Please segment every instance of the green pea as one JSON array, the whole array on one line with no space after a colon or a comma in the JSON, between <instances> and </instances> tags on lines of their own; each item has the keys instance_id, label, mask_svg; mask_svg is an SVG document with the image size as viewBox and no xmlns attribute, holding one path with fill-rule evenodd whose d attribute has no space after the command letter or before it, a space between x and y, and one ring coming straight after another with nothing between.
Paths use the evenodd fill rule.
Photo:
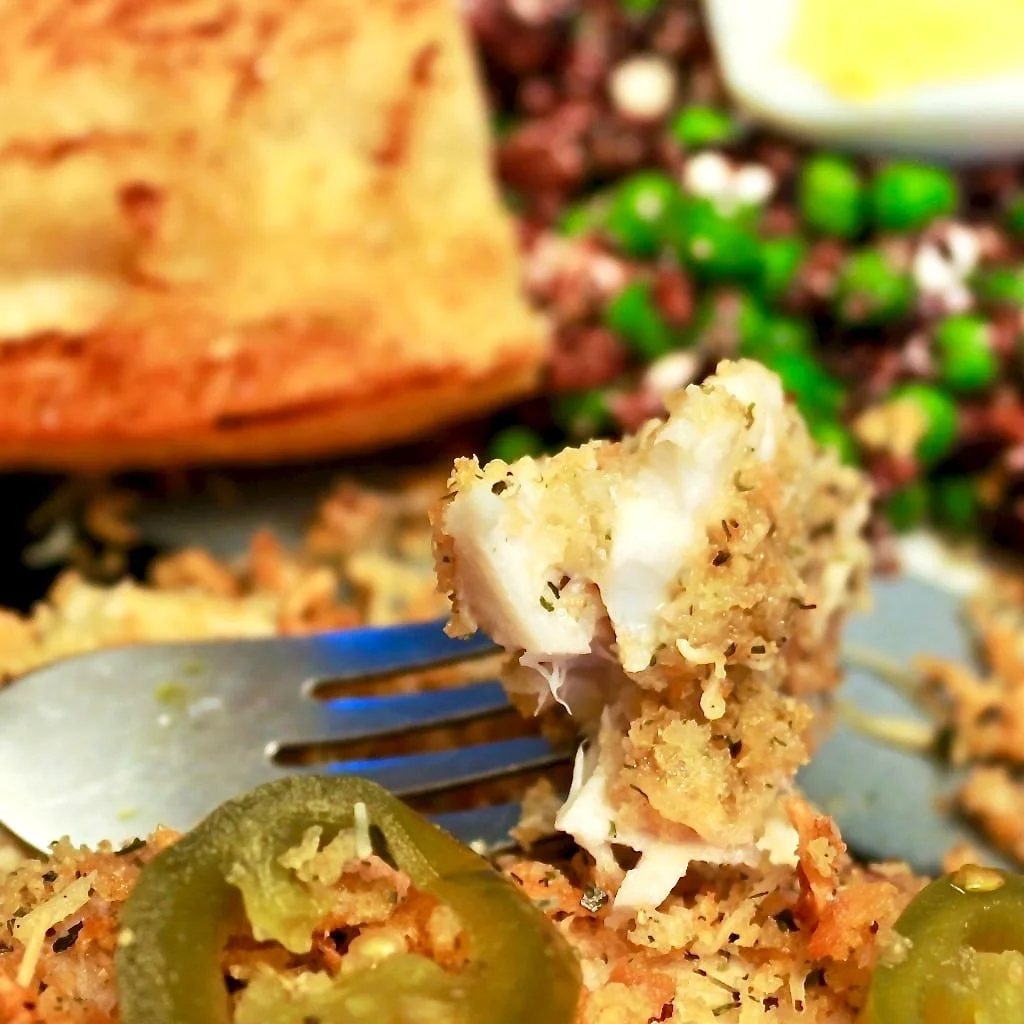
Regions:
<instances>
[{"instance_id":1,"label":"green pea","mask_svg":"<svg viewBox=\"0 0 1024 1024\"><path fill-rule=\"evenodd\" d=\"M937 479L933 485L932 505L934 518L939 524L956 533L970 533L975 530L979 516L978 480L971 476L952 476Z\"/></svg>"},{"instance_id":2,"label":"green pea","mask_svg":"<svg viewBox=\"0 0 1024 1024\"><path fill-rule=\"evenodd\" d=\"M766 302L775 303L785 297L796 277L797 273L807 254L808 246L804 240L795 236L781 236L764 240L760 247L757 287L760 295Z\"/></svg>"},{"instance_id":3,"label":"green pea","mask_svg":"<svg viewBox=\"0 0 1024 1024\"><path fill-rule=\"evenodd\" d=\"M608 207L604 228L621 250L629 256L643 258L655 256L661 247L665 233L665 225L673 206L680 198L679 188L669 175L658 172L643 172L626 179L615 192Z\"/></svg>"},{"instance_id":4,"label":"green pea","mask_svg":"<svg viewBox=\"0 0 1024 1024\"><path fill-rule=\"evenodd\" d=\"M691 151L706 147L723 145L733 139L737 133L737 125L733 117L727 112L718 108L701 105L691 105L678 112L673 119L669 130L671 135L686 149Z\"/></svg>"},{"instance_id":5,"label":"green pea","mask_svg":"<svg viewBox=\"0 0 1024 1024\"><path fill-rule=\"evenodd\" d=\"M837 155L822 154L809 159L801 170L797 185L797 203L805 224L811 229L825 235L846 239L854 238L864 230L866 217L866 190L856 166L849 160Z\"/></svg>"},{"instance_id":6,"label":"green pea","mask_svg":"<svg viewBox=\"0 0 1024 1024\"><path fill-rule=\"evenodd\" d=\"M733 290L717 290L704 295L698 303L688 335L691 344L715 340L725 341L724 347L729 347L729 342L737 342L741 355L747 347L755 346L765 324L765 311L758 302L745 292Z\"/></svg>"},{"instance_id":7,"label":"green pea","mask_svg":"<svg viewBox=\"0 0 1024 1024\"><path fill-rule=\"evenodd\" d=\"M574 438L590 438L605 432L612 425L612 416L608 405L607 394L598 388L579 392L560 395L555 398L552 405L552 414L555 421L568 435Z\"/></svg>"},{"instance_id":8,"label":"green pea","mask_svg":"<svg viewBox=\"0 0 1024 1024\"><path fill-rule=\"evenodd\" d=\"M845 390L841 382L826 370L811 354L797 351L772 353L762 361L778 375L786 393L792 396L802 415L809 421L834 419L838 417L845 400Z\"/></svg>"},{"instance_id":9,"label":"green pea","mask_svg":"<svg viewBox=\"0 0 1024 1024\"><path fill-rule=\"evenodd\" d=\"M755 277L759 266L760 246L757 235L760 213L758 209L748 206L733 210L723 210L705 198L689 197L682 201L674 212L670 231L680 259L700 279L722 282L746 280Z\"/></svg>"},{"instance_id":10,"label":"green pea","mask_svg":"<svg viewBox=\"0 0 1024 1024\"><path fill-rule=\"evenodd\" d=\"M592 233L599 229L603 224L606 212L604 205L594 202L571 204L562 210L556 224L558 232L567 237L581 237Z\"/></svg>"},{"instance_id":11,"label":"green pea","mask_svg":"<svg viewBox=\"0 0 1024 1024\"><path fill-rule=\"evenodd\" d=\"M622 9L628 14L641 16L655 12L659 7L663 0L619 0Z\"/></svg>"},{"instance_id":12,"label":"green pea","mask_svg":"<svg viewBox=\"0 0 1024 1024\"><path fill-rule=\"evenodd\" d=\"M520 119L510 112L498 110L491 116L491 129L493 137L497 139L502 139L521 123Z\"/></svg>"},{"instance_id":13,"label":"green pea","mask_svg":"<svg viewBox=\"0 0 1024 1024\"><path fill-rule=\"evenodd\" d=\"M927 516L929 505L929 491L924 481L916 481L892 493L884 502L884 510L887 518L894 529L898 532L906 532L921 524Z\"/></svg>"},{"instance_id":14,"label":"green pea","mask_svg":"<svg viewBox=\"0 0 1024 1024\"><path fill-rule=\"evenodd\" d=\"M972 282L974 292L979 301L987 305L1017 308L1024 308L1024 267L995 267L978 272Z\"/></svg>"},{"instance_id":15,"label":"green pea","mask_svg":"<svg viewBox=\"0 0 1024 1024\"><path fill-rule=\"evenodd\" d=\"M809 356L813 346L814 333L810 322L799 318L786 316L768 316L763 319L756 333L746 338L741 337L739 353L743 356L765 362L778 355L795 353Z\"/></svg>"},{"instance_id":16,"label":"green pea","mask_svg":"<svg viewBox=\"0 0 1024 1024\"><path fill-rule=\"evenodd\" d=\"M626 344L645 361L652 361L674 348L672 332L657 309L652 297L652 288L648 282L637 279L627 284L611 301L605 309L604 318L606 325L618 333Z\"/></svg>"},{"instance_id":17,"label":"green pea","mask_svg":"<svg viewBox=\"0 0 1024 1024\"><path fill-rule=\"evenodd\" d=\"M919 382L912 382L902 385L891 393L891 401L913 402L922 414L925 427L923 435L917 444L916 455L922 464L929 466L938 462L949 453L955 443L959 430L959 412L955 400L939 387Z\"/></svg>"},{"instance_id":18,"label":"green pea","mask_svg":"<svg viewBox=\"0 0 1024 1024\"><path fill-rule=\"evenodd\" d=\"M535 456L541 453L544 447L543 442L539 434L530 428L519 425L513 425L499 431L491 440L489 448L489 456L510 463L526 456Z\"/></svg>"},{"instance_id":19,"label":"green pea","mask_svg":"<svg viewBox=\"0 0 1024 1024\"><path fill-rule=\"evenodd\" d=\"M892 162L876 174L870 189L871 210L875 224L882 230L902 232L917 231L938 218L954 214L959 204L959 190L954 176L945 169L927 164L908 161Z\"/></svg>"},{"instance_id":20,"label":"green pea","mask_svg":"<svg viewBox=\"0 0 1024 1024\"><path fill-rule=\"evenodd\" d=\"M809 434L817 444L823 448L833 450L841 461L848 465L855 466L859 464L859 449L853 436L849 430L837 420L831 419L821 419L808 423Z\"/></svg>"},{"instance_id":21,"label":"green pea","mask_svg":"<svg viewBox=\"0 0 1024 1024\"><path fill-rule=\"evenodd\" d=\"M853 253L847 258L840 271L835 289L839 318L853 325L876 325L890 322L908 314L914 302L914 288L910 276L892 265L882 252L872 249L865 249Z\"/></svg>"},{"instance_id":22,"label":"green pea","mask_svg":"<svg viewBox=\"0 0 1024 1024\"><path fill-rule=\"evenodd\" d=\"M1019 238L1024 236L1024 193L1017 193L1007 204L1004 213L1004 222L1007 228L1011 233Z\"/></svg>"},{"instance_id":23,"label":"green pea","mask_svg":"<svg viewBox=\"0 0 1024 1024\"><path fill-rule=\"evenodd\" d=\"M934 339L940 381L953 392L968 393L985 389L993 383L998 376L999 365L991 344L991 328L987 321L977 315L963 314L949 317L939 323L935 330Z\"/></svg>"}]
</instances>

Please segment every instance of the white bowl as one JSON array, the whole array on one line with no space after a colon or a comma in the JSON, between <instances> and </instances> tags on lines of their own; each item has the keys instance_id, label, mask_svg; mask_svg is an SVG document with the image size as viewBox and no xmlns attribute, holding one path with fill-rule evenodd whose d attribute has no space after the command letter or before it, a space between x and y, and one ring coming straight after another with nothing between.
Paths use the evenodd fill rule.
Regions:
<instances>
[{"instance_id":1,"label":"white bowl","mask_svg":"<svg viewBox=\"0 0 1024 1024\"><path fill-rule=\"evenodd\" d=\"M785 51L801 3L815 0L705 0L710 30L723 76L736 102L751 117L808 140L871 153L899 153L960 162L1024 155L1024 49L1022 45L1020 70L940 85L930 85L856 101L838 96L809 71L794 64Z\"/></svg>"}]
</instances>

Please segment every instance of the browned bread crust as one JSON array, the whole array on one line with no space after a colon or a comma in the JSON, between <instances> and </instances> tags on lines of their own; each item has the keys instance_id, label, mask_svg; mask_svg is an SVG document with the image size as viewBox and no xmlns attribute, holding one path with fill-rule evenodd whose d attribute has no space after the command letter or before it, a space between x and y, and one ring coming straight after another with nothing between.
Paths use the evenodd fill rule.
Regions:
<instances>
[{"instance_id":1,"label":"browned bread crust","mask_svg":"<svg viewBox=\"0 0 1024 1024\"><path fill-rule=\"evenodd\" d=\"M530 390L544 352L546 329L521 298L516 240L490 175L487 121L467 42L451 0L32 0L0 11L0 405L0 464L101 467L228 459L252 460L373 447L488 408Z\"/></svg>"}]
</instances>

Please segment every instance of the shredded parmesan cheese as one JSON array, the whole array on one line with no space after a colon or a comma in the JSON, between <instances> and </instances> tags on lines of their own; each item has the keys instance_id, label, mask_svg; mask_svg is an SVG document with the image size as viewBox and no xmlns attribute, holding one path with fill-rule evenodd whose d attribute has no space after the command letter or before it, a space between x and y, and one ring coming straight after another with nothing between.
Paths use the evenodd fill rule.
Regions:
<instances>
[{"instance_id":1,"label":"shredded parmesan cheese","mask_svg":"<svg viewBox=\"0 0 1024 1024\"><path fill-rule=\"evenodd\" d=\"M373 849L369 826L368 811L365 802L355 802L353 809L356 856L359 860L364 860L371 856Z\"/></svg>"},{"instance_id":2,"label":"shredded parmesan cheese","mask_svg":"<svg viewBox=\"0 0 1024 1024\"><path fill-rule=\"evenodd\" d=\"M17 983L24 987L31 982L40 958L47 931L81 909L89 901L92 884L96 877L95 871L73 881L64 889L51 897L15 923L13 930L14 937L23 944L25 952L16 979Z\"/></svg>"}]
</instances>

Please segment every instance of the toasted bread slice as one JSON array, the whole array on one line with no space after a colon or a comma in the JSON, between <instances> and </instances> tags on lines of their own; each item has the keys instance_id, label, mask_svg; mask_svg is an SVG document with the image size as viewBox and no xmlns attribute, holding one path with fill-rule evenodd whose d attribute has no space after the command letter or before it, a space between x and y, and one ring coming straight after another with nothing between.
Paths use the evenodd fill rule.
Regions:
<instances>
[{"instance_id":1,"label":"toasted bread slice","mask_svg":"<svg viewBox=\"0 0 1024 1024\"><path fill-rule=\"evenodd\" d=\"M489 171L489 128L468 44L451 0L249 0L37 1L0 4L0 425L0 465L109 467L217 460L253 460L373 447L488 408L530 390L545 350L546 328L520 295L517 242Z\"/></svg>"}]
</instances>

